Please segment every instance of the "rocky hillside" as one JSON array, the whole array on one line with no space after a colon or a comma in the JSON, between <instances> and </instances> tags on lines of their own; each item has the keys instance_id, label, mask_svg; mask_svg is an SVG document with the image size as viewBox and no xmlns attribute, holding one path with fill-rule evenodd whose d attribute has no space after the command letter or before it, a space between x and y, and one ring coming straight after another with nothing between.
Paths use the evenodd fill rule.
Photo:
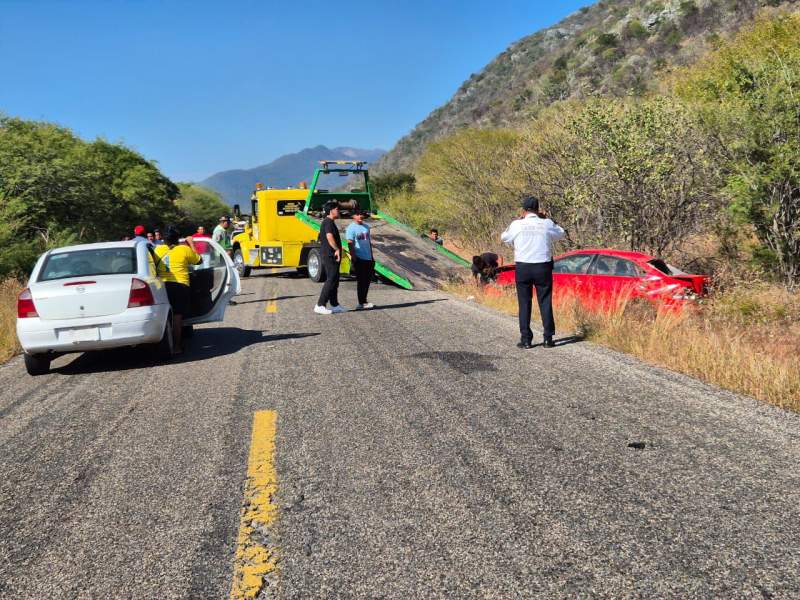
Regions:
<instances>
[{"instance_id":1,"label":"rocky hillside","mask_svg":"<svg viewBox=\"0 0 800 600\"><path fill-rule=\"evenodd\" d=\"M378 149L369 150L346 147L328 148L323 144L315 147L302 150L296 153L284 155L268 164L250 169L229 170L217 173L204 180L201 184L218 192L228 204L238 203L243 204L248 201L257 181L271 187L281 187L296 186L301 180L310 180L319 160L363 160L369 162L377 161L386 151Z\"/></svg>"},{"instance_id":2,"label":"rocky hillside","mask_svg":"<svg viewBox=\"0 0 800 600\"><path fill-rule=\"evenodd\" d=\"M379 161L374 170L381 172L410 170L428 142L462 127L514 126L555 101L597 94L623 95L644 93L654 85L660 73L672 66L690 63L757 14L759 10L798 4L798 0L785 1L777 0L604 0L571 15L556 25L515 42L481 71L464 82L448 103L432 112Z\"/></svg>"}]
</instances>

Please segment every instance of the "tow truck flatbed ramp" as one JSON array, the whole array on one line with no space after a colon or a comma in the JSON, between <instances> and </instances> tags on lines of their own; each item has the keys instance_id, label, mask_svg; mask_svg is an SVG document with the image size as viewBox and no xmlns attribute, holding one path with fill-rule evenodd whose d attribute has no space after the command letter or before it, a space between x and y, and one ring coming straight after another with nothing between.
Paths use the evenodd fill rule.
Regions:
<instances>
[{"instance_id":1,"label":"tow truck flatbed ramp","mask_svg":"<svg viewBox=\"0 0 800 600\"><path fill-rule=\"evenodd\" d=\"M371 233L371 238L377 273L385 278L406 289L429 290L438 288L444 283L457 277L464 277L467 273L467 261L442 249L429 240L391 218L381 213L367 220ZM319 231L321 219L304 213L297 213L296 216ZM344 218L336 221L345 247L345 230L352 220Z\"/></svg>"},{"instance_id":2,"label":"tow truck flatbed ramp","mask_svg":"<svg viewBox=\"0 0 800 600\"><path fill-rule=\"evenodd\" d=\"M410 280L417 290L436 289L446 282L466 274L466 265L458 263L443 253L435 243L422 237L418 234L383 218L378 217L368 221L371 231L372 245L376 260L395 272Z\"/></svg>"}]
</instances>

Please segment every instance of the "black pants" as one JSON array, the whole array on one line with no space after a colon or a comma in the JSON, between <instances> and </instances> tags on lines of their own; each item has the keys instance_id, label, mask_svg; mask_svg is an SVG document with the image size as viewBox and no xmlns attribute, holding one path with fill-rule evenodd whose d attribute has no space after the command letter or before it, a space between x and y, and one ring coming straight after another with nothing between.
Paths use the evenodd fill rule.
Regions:
<instances>
[{"instance_id":1,"label":"black pants","mask_svg":"<svg viewBox=\"0 0 800 600\"><path fill-rule=\"evenodd\" d=\"M322 265L325 271L326 279L320 294L318 302L318 306L325 306L329 301L332 307L339 306L338 297L338 290L340 278L340 263L336 262L333 256L322 252Z\"/></svg>"},{"instance_id":2,"label":"black pants","mask_svg":"<svg viewBox=\"0 0 800 600\"><path fill-rule=\"evenodd\" d=\"M373 277L375 262L371 260L366 260L358 259L353 264L357 281L357 290L358 304L366 304L367 302L368 290Z\"/></svg>"},{"instance_id":3,"label":"black pants","mask_svg":"<svg viewBox=\"0 0 800 600\"><path fill-rule=\"evenodd\" d=\"M535 287L538 304L542 319L544 338L552 338L555 334L555 326L552 308L553 262L552 261L545 263L516 263L515 278L519 309L519 324L521 340L531 342L533 338L533 334L530 325L533 289Z\"/></svg>"}]
</instances>

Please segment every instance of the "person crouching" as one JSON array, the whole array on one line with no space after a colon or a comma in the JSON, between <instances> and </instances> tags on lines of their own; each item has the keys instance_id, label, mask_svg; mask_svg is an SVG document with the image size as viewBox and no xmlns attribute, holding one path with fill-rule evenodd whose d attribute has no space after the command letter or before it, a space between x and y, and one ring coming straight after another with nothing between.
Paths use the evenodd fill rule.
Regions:
<instances>
[{"instance_id":1,"label":"person crouching","mask_svg":"<svg viewBox=\"0 0 800 600\"><path fill-rule=\"evenodd\" d=\"M492 282L496 279L498 269L500 265L500 261L499 257L496 253L486 252L479 255L473 256L471 270L473 275L474 281L476 285L486 285Z\"/></svg>"}]
</instances>

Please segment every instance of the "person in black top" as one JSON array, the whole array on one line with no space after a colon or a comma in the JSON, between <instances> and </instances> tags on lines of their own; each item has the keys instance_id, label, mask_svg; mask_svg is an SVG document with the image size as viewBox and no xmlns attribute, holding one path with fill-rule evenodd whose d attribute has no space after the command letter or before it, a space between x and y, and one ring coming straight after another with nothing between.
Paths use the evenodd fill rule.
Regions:
<instances>
[{"instance_id":1,"label":"person in black top","mask_svg":"<svg viewBox=\"0 0 800 600\"><path fill-rule=\"evenodd\" d=\"M342 248L340 234L334 221L339 217L339 207L337 202L329 201L323 206L323 211L326 216L322 222L318 239L321 246L320 251L326 279L322 289L314 312L320 314L326 314L346 312L347 309L341 306L338 301L338 291L340 276L340 265L342 253ZM329 301L332 306L329 310L326 305Z\"/></svg>"},{"instance_id":2,"label":"person in black top","mask_svg":"<svg viewBox=\"0 0 800 600\"><path fill-rule=\"evenodd\" d=\"M477 256L473 256L471 269L476 285L480 277L480 284L485 285L495 280L499 263L499 257L496 253L486 252Z\"/></svg>"}]
</instances>

